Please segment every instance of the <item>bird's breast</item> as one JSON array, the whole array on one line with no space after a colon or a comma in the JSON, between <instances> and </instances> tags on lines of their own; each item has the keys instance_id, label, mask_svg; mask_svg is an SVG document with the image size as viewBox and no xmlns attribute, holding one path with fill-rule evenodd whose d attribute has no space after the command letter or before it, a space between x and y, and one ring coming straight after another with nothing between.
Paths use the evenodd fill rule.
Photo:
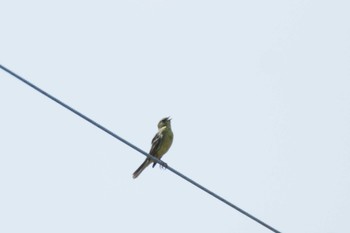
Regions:
<instances>
[{"instance_id":1,"label":"bird's breast","mask_svg":"<svg viewBox=\"0 0 350 233\"><path fill-rule=\"evenodd\" d=\"M159 155L157 156L161 156L163 155L168 151L172 144L173 140L173 132L172 134L171 130L164 130L162 134L163 134L162 145L161 145L157 154Z\"/></svg>"}]
</instances>

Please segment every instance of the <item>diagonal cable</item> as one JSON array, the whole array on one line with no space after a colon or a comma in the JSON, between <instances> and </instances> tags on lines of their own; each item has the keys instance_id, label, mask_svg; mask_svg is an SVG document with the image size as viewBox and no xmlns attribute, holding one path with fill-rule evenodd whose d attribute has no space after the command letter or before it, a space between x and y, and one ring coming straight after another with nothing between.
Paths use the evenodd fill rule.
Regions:
<instances>
[{"instance_id":1,"label":"diagonal cable","mask_svg":"<svg viewBox=\"0 0 350 233\"><path fill-rule=\"evenodd\" d=\"M243 214L260 224L272 231L276 233L281 233L281 232L262 221L240 208L225 199L217 194L213 192L196 182L179 172L162 161L151 155L142 150L126 140L114 133L98 123L76 110L53 96L38 87L5 67L0 64L0 68L2 69L16 78L52 100L69 110L97 127L127 145L144 155L150 158L151 160L156 162L165 167L172 172L192 184L214 197Z\"/></svg>"}]
</instances>

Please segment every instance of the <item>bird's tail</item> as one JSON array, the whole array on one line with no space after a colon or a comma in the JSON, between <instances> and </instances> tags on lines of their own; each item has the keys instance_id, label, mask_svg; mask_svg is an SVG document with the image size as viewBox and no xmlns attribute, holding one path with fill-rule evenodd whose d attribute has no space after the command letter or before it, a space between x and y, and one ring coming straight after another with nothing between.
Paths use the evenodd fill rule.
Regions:
<instances>
[{"instance_id":1,"label":"bird's tail","mask_svg":"<svg viewBox=\"0 0 350 233\"><path fill-rule=\"evenodd\" d=\"M140 166L141 167L137 168L137 170L133 173L133 177L134 179L138 177L145 168L150 164L151 164L152 161L150 159L146 159Z\"/></svg>"}]
</instances>

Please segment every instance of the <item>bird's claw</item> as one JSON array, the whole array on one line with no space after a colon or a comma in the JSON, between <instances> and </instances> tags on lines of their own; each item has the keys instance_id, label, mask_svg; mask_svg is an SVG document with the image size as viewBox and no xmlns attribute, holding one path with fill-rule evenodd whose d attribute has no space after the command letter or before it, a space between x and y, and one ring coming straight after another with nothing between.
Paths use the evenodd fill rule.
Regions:
<instances>
[{"instance_id":1,"label":"bird's claw","mask_svg":"<svg viewBox=\"0 0 350 233\"><path fill-rule=\"evenodd\" d=\"M167 163L163 162L161 163L163 164L159 164L161 169L167 169L168 167Z\"/></svg>"}]
</instances>

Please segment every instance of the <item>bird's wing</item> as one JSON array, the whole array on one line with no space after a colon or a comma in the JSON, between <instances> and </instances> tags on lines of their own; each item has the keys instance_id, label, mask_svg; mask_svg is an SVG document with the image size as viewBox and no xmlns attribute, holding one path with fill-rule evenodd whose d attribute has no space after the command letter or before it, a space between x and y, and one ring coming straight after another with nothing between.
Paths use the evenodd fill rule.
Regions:
<instances>
[{"instance_id":1,"label":"bird's wing","mask_svg":"<svg viewBox=\"0 0 350 233\"><path fill-rule=\"evenodd\" d=\"M162 141L162 134L158 132L154 137L152 140L152 146L150 152L151 155L156 155L154 154L158 151Z\"/></svg>"}]
</instances>

